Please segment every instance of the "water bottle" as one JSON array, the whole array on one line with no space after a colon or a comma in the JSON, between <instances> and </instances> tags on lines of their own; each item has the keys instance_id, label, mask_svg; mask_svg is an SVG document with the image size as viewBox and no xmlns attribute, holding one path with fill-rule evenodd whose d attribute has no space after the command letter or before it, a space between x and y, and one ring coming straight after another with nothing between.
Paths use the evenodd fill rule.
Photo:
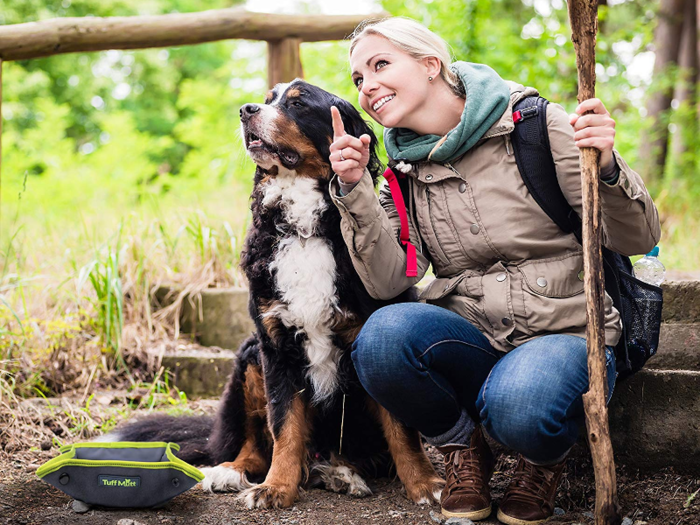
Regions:
<instances>
[{"instance_id":1,"label":"water bottle","mask_svg":"<svg viewBox=\"0 0 700 525\"><path fill-rule=\"evenodd\" d=\"M657 245L654 249L636 262L633 267L635 277L640 280L652 285L659 286L664 280L666 270L664 265L658 260L659 248Z\"/></svg>"}]
</instances>

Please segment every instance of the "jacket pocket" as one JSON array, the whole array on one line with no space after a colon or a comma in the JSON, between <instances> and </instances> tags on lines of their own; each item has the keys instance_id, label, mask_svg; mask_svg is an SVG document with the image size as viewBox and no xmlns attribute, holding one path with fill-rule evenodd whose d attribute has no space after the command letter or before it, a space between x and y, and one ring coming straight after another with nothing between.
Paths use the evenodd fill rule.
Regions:
<instances>
[{"instance_id":1,"label":"jacket pocket","mask_svg":"<svg viewBox=\"0 0 700 525\"><path fill-rule=\"evenodd\" d=\"M467 271L454 276L443 278L436 278L427 285L421 292L419 296L419 300L427 300L432 301L443 298L450 294L463 295L476 298L484 296L481 283L482 276L475 272Z\"/></svg>"},{"instance_id":2,"label":"jacket pocket","mask_svg":"<svg viewBox=\"0 0 700 525\"><path fill-rule=\"evenodd\" d=\"M565 256L529 261L517 266L521 275L524 312L528 331L532 334L573 331L577 332L586 325L586 314L584 288L582 279L583 259L580 251Z\"/></svg>"},{"instance_id":3,"label":"jacket pocket","mask_svg":"<svg viewBox=\"0 0 700 525\"><path fill-rule=\"evenodd\" d=\"M532 294L553 298L562 298L571 297L583 293L584 289L583 278L583 261L582 252L576 252L565 256L553 258L528 261L517 266L526 286Z\"/></svg>"}]
</instances>

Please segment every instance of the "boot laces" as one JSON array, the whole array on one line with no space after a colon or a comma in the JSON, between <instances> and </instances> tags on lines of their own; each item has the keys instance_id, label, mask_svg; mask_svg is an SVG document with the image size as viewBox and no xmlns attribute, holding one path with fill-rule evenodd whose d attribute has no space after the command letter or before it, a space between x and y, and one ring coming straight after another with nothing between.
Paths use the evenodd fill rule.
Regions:
<instances>
[{"instance_id":1,"label":"boot laces","mask_svg":"<svg viewBox=\"0 0 700 525\"><path fill-rule=\"evenodd\" d=\"M551 469L535 465L525 461L521 460L517 466L514 477L508 490L508 497L526 503L531 503L533 499L538 501L542 504L549 504L549 494L550 485L555 475Z\"/></svg>"},{"instance_id":2,"label":"boot laces","mask_svg":"<svg viewBox=\"0 0 700 525\"><path fill-rule=\"evenodd\" d=\"M451 487L450 494L482 494L484 485L481 461L478 455L473 453L473 449L460 449L452 452L446 456L445 460L447 483L447 487Z\"/></svg>"}]
</instances>

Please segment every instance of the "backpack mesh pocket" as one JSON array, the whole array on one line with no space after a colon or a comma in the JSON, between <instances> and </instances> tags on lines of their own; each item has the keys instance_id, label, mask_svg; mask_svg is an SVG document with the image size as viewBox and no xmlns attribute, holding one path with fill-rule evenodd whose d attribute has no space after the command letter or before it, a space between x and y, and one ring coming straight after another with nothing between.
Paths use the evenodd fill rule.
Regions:
<instances>
[{"instance_id":1,"label":"backpack mesh pocket","mask_svg":"<svg viewBox=\"0 0 700 525\"><path fill-rule=\"evenodd\" d=\"M624 329L624 335L627 348L627 362L620 372L621 376L629 375L641 369L646 361L657 353L663 301L663 293L661 288L642 281L619 268L618 279Z\"/></svg>"}]
</instances>

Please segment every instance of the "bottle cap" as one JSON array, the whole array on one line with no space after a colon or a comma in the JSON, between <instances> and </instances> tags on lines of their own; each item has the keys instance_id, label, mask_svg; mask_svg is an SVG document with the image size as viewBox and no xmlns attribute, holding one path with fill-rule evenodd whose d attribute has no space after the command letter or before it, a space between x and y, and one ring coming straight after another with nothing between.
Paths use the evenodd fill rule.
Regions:
<instances>
[{"instance_id":1,"label":"bottle cap","mask_svg":"<svg viewBox=\"0 0 700 525\"><path fill-rule=\"evenodd\" d=\"M659 248L660 247L656 246L650 252L645 255L647 256L654 257L658 257L659 253Z\"/></svg>"}]
</instances>

